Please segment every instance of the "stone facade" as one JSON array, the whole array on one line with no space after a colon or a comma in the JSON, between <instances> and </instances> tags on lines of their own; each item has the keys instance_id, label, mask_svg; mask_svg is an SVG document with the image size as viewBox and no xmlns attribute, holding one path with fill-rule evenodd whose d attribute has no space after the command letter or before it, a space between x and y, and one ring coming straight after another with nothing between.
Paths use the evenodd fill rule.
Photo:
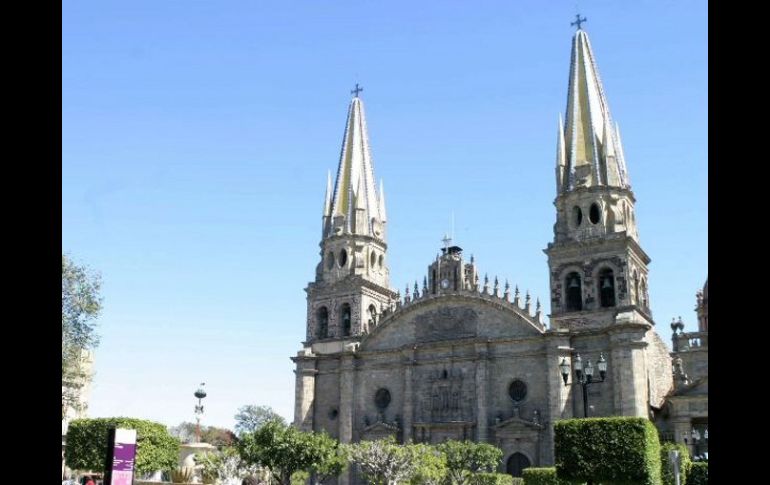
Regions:
<instances>
[{"instance_id":1,"label":"stone facade","mask_svg":"<svg viewBox=\"0 0 770 485\"><path fill-rule=\"evenodd\" d=\"M658 418L674 385L670 352L656 331L647 292L649 258L641 247L634 214L635 199L630 187L618 127L613 126L586 33L580 30L574 36L566 126L558 125L556 221L553 240L547 247L551 292L550 326L545 326L539 300L533 306L529 293L523 298L505 282L480 280L475 260L465 261L461 248L447 244L429 265L422 284L407 285L403 296L389 287L385 235L386 216L382 186L376 191L362 101L356 96L351 103L335 188L328 182L324 207L321 256L314 281L308 285L306 340L296 358L296 386L295 425L306 430L324 430L344 443L394 436L398 441L436 443L449 439L482 441L494 444L505 452L499 469L518 476L525 465L542 466L554 464L553 425L557 420L585 416L634 416ZM575 366L579 359L587 366L601 358L609 364L604 381L588 387L588 409L584 409L582 390L571 371L566 385L559 364ZM340 478L338 483L359 483L353 472Z\"/></svg>"},{"instance_id":2,"label":"stone facade","mask_svg":"<svg viewBox=\"0 0 770 485\"><path fill-rule=\"evenodd\" d=\"M695 309L698 319L698 332L684 332L684 324L681 318L671 322L673 350L672 354L675 389L667 398L658 416L658 425L666 439L687 444L693 456L703 456L708 453L708 280L703 289L696 294L697 305Z\"/></svg>"}]
</instances>

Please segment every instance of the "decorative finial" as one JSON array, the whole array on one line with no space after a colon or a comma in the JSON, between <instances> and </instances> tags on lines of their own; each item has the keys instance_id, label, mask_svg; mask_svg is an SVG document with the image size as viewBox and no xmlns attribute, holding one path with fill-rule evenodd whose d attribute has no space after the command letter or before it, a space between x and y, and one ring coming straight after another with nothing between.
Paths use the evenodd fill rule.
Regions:
<instances>
[{"instance_id":1,"label":"decorative finial","mask_svg":"<svg viewBox=\"0 0 770 485\"><path fill-rule=\"evenodd\" d=\"M407 282L405 289L405 294L408 298L409 293L410 295L410 290L409 285Z\"/></svg>"},{"instance_id":2,"label":"decorative finial","mask_svg":"<svg viewBox=\"0 0 770 485\"><path fill-rule=\"evenodd\" d=\"M529 290L526 291L525 300L525 309L528 313L530 309L531 296L530 298L530 295Z\"/></svg>"},{"instance_id":3,"label":"decorative finial","mask_svg":"<svg viewBox=\"0 0 770 485\"><path fill-rule=\"evenodd\" d=\"M475 263L475 259L473 254L471 254L471 256L470 260L471 264L474 264Z\"/></svg>"},{"instance_id":4,"label":"decorative finial","mask_svg":"<svg viewBox=\"0 0 770 485\"><path fill-rule=\"evenodd\" d=\"M583 17L581 20L580 13L576 14L576 20L569 25L573 26L577 26L577 30L581 30L581 25L583 22L587 22L587 18Z\"/></svg>"},{"instance_id":5,"label":"decorative finial","mask_svg":"<svg viewBox=\"0 0 770 485\"><path fill-rule=\"evenodd\" d=\"M536 311L538 314L541 310L541 304L539 298L539 296L536 300Z\"/></svg>"},{"instance_id":6,"label":"decorative finial","mask_svg":"<svg viewBox=\"0 0 770 485\"><path fill-rule=\"evenodd\" d=\"M507 279L505 280L504 293L503 298L507 301L509 301L510 297L510 286L508 281Z\"/></svg>"},{"instance_id":7,"label":"decorative finial","mask_svg":"<svg viewBox=\"0 0 770 485\"><path fill-rule=\"evenodd\" d=\"M499 285L498 278L499 277L495 276L494 282L493 293L495 297L499 296Z\"/></svg>"},{"instance_id":8,"label":"decorative finial","mask_svg":"<svg viewBox=\"0 0 770 485\"><path fill-rule=\"evenodd\" d=\"M419 287L417 281L415 281L414 286L414 291L413 293L415 298L419 297L420 293L419 292Z\"/></svg>"},{"instance_id":9,"label":"decorative finial","mask_svg":"<svg viewBox=\"0 0 770 485\"><path fill-rule=\"evenodd\" d=\"M514 294L514 299L513 303L518 306L519 304L519 297L520 293L518 287L516 284Z\"/></svg>"},{"instance_id":10,"label":"decorative finial","mask_svg":"<svg viewBox=\"0 0 770 485\"><path fill-rule=\"evenodd\" d=\"M426 294L427 294L428 290L427 283L427 277L424 277L423 284L423 293Z\"/></svg>"},{"instance_id":11,"label":"decorative finial","mask_svg":"<svg viewBox=\"0 0 770 485\"><path fill-rule=\"evenodd\" d=\"M488 294L489 286L489 279L487 274L485 273L484 283L483 290L482 292L486 294L487 292Z\"/></svg>"},{"instance_id":12,"label":"decorative finial","mask_svg":"<svg viewBox=\"0 0 770 485\"><path fill-rule=\"evenodd\" d=\"M360 84L356 83L354 90L349 91L357 98L359 97L359 93L363 91L363 88L358 85Z\"/></svg>"}]
</instances>

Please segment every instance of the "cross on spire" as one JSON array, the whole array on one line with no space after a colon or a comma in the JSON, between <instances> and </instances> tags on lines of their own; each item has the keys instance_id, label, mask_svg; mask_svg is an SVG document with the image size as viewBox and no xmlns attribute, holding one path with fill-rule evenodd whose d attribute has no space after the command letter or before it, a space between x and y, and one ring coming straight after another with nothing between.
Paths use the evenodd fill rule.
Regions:
<instances>
[{"instance_id":1,"label":"cross on spire","mask_svg":"<svg viewBox=\"0 0 770 485\"><path fill-rule=\"evenodd\" d=\"M576 14L576 20L569 25L573 26L577 26L578 31L579 30L581 29L581 25L583 22L587 22L587 18L583 17L582 19L579 14L580 13Z\"/></svg>"},{"instance_id":2,"label":"cross on spire","mask_svg":"<svg viewBox=\"0 0 770 485\"><path fill-rule=\"evenodd\" d=\"M447 233L442 240L445 246L445 249L447 249L452 240Z\"/></svg>"},{"instance_id":3,"label":"cross on spire","mask_svg":"<svg viewBox=\"0 0 770 485\"><path fill-rule=\"evenodd\" d=\"M363 89L361 86L360 88L358 83L356 83L354 90L349 91L355 96L353 97L358 97L359 93L364 90Z\"/></svg>"}]
</instances>

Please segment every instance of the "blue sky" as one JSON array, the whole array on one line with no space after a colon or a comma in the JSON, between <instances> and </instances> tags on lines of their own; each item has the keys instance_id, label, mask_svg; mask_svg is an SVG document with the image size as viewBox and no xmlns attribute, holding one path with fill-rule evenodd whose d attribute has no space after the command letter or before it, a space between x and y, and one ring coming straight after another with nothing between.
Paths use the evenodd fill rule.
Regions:
<instances>
[{"instance_id":1,"label":"blue sky","mask_svg":"<svg viewBox=\"0 0 770 485\"><path fill-rule=\"evenodd\" d=\"M90 408L91 416L128 415L172 424L193 420L194 391L200 381L208 383L204 424L233 427L236 408L246 404L267 404L289 419L293 415L294 379L291 361L305 335L305 292L316 266L326 172L337 166L350 90L359 81L367 113L376 177L384 179L387 202L391 285L399 289L423 277L455 215L455 243L474 255L481 271L530 289L549 308L545 247L552 238L557 118L565 109L574 1L259 1L156 1L106 2L64 0L62 35L62 250L103 274L105 303ZM682 315L690 330L695 327L694 297L708 273L707 1L580 1L613 117L620 125L636 205L641 244L650 257L650 300L660 334L669 343L671 317Z\"/></svg>"}]
</instances>

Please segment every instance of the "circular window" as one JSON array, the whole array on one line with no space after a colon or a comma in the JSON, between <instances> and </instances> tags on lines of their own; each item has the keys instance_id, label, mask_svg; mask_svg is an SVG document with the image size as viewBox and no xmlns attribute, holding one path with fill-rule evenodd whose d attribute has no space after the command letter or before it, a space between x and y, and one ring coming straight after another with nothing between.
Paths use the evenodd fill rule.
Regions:
<instances>
[{"instance_id":1,"label":"circular window","mask_svg":"<svg viewBox=\"0 0 770 485\"><path fill-rule=\"evenodd\" d=\"M373 250L370 254L370 267L374 268L377 260L376 255L376 254Z\"/></svg>"},{"instance_id":2,"label":"circular window","mask_svg":"<svg viewBox=\"0 0 770 485\"><path fill-rule=\"evenodd\" d=\"M327 267L330 271L333 268L335 260L333 252L330 251L327 255Z\"/></svg>"},{"instance_id":3,"label":"circular window","mask_svg":"<svg viewBox=\"0 0 770 485\"><path fill-rule=\"evenodd\" d=\"M347 251L344 249L342 249L339 254L339 261L338 263L340 267L345 267L345 266L347 262Z\"/></svg>"},{"instance_id":4,"label":"circular window","mask_svg":"<svg viewBox=\"0 0 770 485\"><path fill-rule=\"evenodd\" d=\"M574 206L573 209L573 222L576 227L580 226L583 218L582 211L579 206Z\"/></svg>"},{"instance_id":5,"label":"circular window","mask_svg":"<svg viewBox=\"0 0 770 485\"><path fill-rule=\"evenodd\" d=\"M515 402L519 402L523 400L526 396L527 392L527 386L523 381L516 379L510 385L508 390L510 398Z\"/></svg>"},{"instance_id":6,"label":"circular window","mask_svg":"<svg viewBox=\"0 0 770 485\"><path fill-rule=\"evenodd\" d=\"M592 224L596 224L600 221L601 215L601 211L598 204L597 203L593 203L590 208L589 214L589 218Z\"/></svg>"},{"instance_id":7,"label":"circular window","mask_svg":"<svg viewBox=\"0 0 770 485\"><path fill-rule=\"evenodd\" d=\"M376 407L382 411L387 408L391 401L391 396L389 391L384 388L380 388L375 395L375 403Z\"/></svg>"},{"instance_id":8,"label":"circular window","mask_svg":"<svg viewBox=\"0 0 770 485\"><path fill-rule=\"evenodd\" d=\"M335 408L331 408L328 414L329 419L331 420L335 420L338 416L338 410Z\"/></svg>"},{"instance_id":9,"label":"circular window","mask_svg":"<svg viewBox=\"0 0 770 485\"><path fill-rule=\"evenodd\" d=\"M380 255L378 259L379 259L378 261L379 267L383 267L384 263L384 256L382 255Z\"/></svg>"}]
</instances>

